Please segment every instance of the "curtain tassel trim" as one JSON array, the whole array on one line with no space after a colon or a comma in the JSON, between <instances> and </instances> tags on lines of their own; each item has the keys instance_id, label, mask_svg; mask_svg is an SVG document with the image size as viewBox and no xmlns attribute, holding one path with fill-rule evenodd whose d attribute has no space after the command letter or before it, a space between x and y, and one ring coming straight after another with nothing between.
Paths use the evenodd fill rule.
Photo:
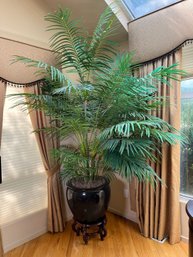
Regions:
<instances>
[{"instance_id":1,"label":"curtain tassel trim","mask_svg":"<svg viewBox=\"0 0 193 257\"><path fill-rule=\"evenodd\" d=\"M7 80L4 78L0 77L0 82L4 83L7 87L8 86L19 88L23 88L32 87L36 85L43 85L45 81L44 79L40 79L32 82L26 83L20 83L14 82Z\"/></svg>"}]
</instances>

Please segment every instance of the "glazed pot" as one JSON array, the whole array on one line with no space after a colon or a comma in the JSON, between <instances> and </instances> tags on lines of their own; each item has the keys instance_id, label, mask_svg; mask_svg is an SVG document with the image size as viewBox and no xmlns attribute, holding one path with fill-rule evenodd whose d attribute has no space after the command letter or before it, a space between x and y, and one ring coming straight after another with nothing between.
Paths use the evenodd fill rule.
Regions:
<instances>
[{"instance_id":1,"label":"glazed pot","mask_svg":"<svg viewBox=\"0 0 193 257\"><path fill-rule=\"evenodd\" d=\"M81 223L86 224L91 224L96 223L105 217L105 213L108 207L109 202L110 198L110 189L109 180L104 177L99 176L92 180L85 178L76 178L70 179L67 183L67 188L66 193L68 204L71 210L75 220Z\"/></svg>"}]
</instances>

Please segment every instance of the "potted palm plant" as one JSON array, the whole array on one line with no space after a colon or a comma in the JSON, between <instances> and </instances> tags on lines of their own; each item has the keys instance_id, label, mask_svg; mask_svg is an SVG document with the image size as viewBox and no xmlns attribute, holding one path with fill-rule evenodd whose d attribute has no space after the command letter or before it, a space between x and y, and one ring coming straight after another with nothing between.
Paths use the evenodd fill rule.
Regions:
<instances>
[{"instance_id":1,"label":"potted palm plant","mask_svg":"<svg viewBox=\"0 0 193 257\"><path fill-rule=\"evenodd\" d=\"M51 38L51 46L58 65L54 67L41 61L32 60L26 57L16 56L15 60L37 68L44 76L45 82L41 89L42 95L25 94L25 104L30 108L38 108L44 111L50 118L50 127L45 129L45 133L54 133L60 137L60 148L54 150L54 155L62 165L61 176L68 180L67 185L67 196L69 205L77 222L84 224L95 224L104 219L110 196L109 179L116 173L127 179L134 177L141 181L148 181L152 183L160 179L150 165L148 161L156 162L162 143L175 144L180 138L179 133L167 122L151 114L164 103L157 95L157 82L169 84L168 79L177 79L177 75L184 73L177 69L175 64L167 68L163 67L158 68L145 77L141 78L133 75L137 68L132 65L132 59L129 53L119 54L116 49L116 45L110 38L117 28L116 18L109 7L101 15L95 30L91 36L82 29L78 22L70 19L70 11L66 9L58 9L55 13L48 14L44 19L50 23L49 30L54 33ZM73 225L78 235L82 231L87 243L88 235L85 231L75 228L77 224ZM100 227L101 240L106 235L106 231ZM75 80L70 80L71 74L77 75Z\"/></svg>"}]
</instances>

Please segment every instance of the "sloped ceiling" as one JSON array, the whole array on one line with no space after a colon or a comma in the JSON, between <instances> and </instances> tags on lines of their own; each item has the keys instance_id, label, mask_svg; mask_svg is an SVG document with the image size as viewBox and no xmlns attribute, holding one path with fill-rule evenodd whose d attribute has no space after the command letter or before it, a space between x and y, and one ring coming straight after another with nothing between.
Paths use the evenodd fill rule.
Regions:
<instances>
[{"instance_id":1,"label":"sloped ceiling","mask_svg":"<svg viewBox=\"0 0 193 257\"><path fill-rule=\"evenodd\" d=\"M87 30L91 33L95 27L98 19L100 15L107 5L104 0L57 0L59 1L51 0L44 0L47 5L47 9L51 9L49 10L52 11L56 10L57 6L65 7L70 9L72 12L72 17L75 18L81 18L82 22ZM120 25L120 27L117 36L114 37L115 40L120 41L126 41L128 36L127 32L121 24Z\"/></svg>"},{"instance_id":2,"label":"sloped ceiling","mask_svg":"<svg viewBox=\"0 0 193 257\"><path fill-rule=\"evenodd\" d=\"M24 66L21 63L14 66L10 65L13 55L23 55L35 59L40 59L47 62L52 63L49 51L49 39L50 35L46 29L46 22L44 21L44 17L48 12L52 12L57 9L58 5L72 9L72 16L75 18L82 18L82 22L91 33L97 22L99 16L106 6L107 6L104 0L41 0L0 0L0 57L1 62L0 69L0 77L16 82L24 83L35 80L33 75L31 78L32 71L24 70ZM120 50L123 51L128 48L127 41L127 33L120 23L120 28L118 31L117 35L114 39L120 43ZM25 44L31 45L31 47ZM21 69L24 71L21 73Z\"/></svg>"},{"instance_id":3,"label":"sloped ceiling","mask_svg":"<svg viewBox=\"0 0 193 257\"><path fill-rule=\"evenodd\" d=\"M14 40L49 49L49 39L52 34L45 30L48 24L45 22L44 18L47 13L52 12L57 9L58 6L65 7L69 8L72 12L73 18L81 18L84 25L88 30L91 33L97 22L98 18L101 13L105 8L107 6L106 1L114 1L112 0L40 0L0 0L0 37L8 38ZM117 35L114 39L120 43L127 42L127 33L123 26L120 22L120 27L118 31Z\"/></svg>"},{"instance_id":4,"label":"sloped ceiling","mask_svg":"<svg viewBox=\"0 0 193 257\"><path fill-rule=\"evenodd\" d=\"M188 39L193 39L193 0L185 0L167 8L163 9L159 11L135 20L129 23L128 27L129 39L129 51L135 52L136 62L142 62L147 61L160 56L170 51Z\"/></svg>"}]
</instances>

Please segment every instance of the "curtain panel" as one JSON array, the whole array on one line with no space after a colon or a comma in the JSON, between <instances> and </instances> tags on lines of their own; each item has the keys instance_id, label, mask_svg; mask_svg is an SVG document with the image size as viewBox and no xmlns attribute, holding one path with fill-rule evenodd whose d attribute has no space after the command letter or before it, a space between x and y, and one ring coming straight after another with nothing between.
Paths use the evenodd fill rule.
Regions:
<instances>
[{"instance_id":1,"label":"curtain panel","mask_svg":"<svg viewBox=\"0 0 193 257\"><path fill-rule=\"evenodd\" d=\"M0 231L0 257L3 257L4 254L3 253L2 238L1 235L1 229Z\"/></svg>"},{"instance_id":2,"label":"curtain panel","mask_svg":"<svg viewBox=\"0 0 193 257\"><path fill-rule=\"evenodd\" d=\"M173 244L180 241L180 208L179 204L180 182L180 143L173 146L163 145L161 150L162 154L162 158L161 163L153 164L153 167L158 175L160 176L164 183L162 184L158 182L157 186L154 188L149 184L144 182L142 183L137 183L136 198L137 215L141 232L145 237L153 238L160 241L168 237L169 243ZM156 115L168 122L177 129L180 130L180 82L176 81L172 81L172 86L168 86L161 84L158 85L158 94L165 98L169 97L169 104L156 111ZM181 63L181 49L175 52L156 60L147 63L140 67L140 76L146 75L157 67L162 66L167 67L175 63Z\"/></svg>"},{"instance_id":3,"label":"curtain panel","mask_svg":"<svg viewBox=\"0 0 193 257\"><path fill-rule=\"evenodd\" d=\"M0 159L1 157L1 141L2 133L3 117L3 113L4 105L6 90L6 83L4 83L0 81ZM1 231L1 227L0 230L0 257L3 257L3 247L2 242Z\"/></svg>"},{"instance_id":4,"label":"curtain panel","mask_svg":"<svg viewBox=\"0 0 193 257\"><path fill-rule=\"evenodd\" d=\"M34 130L40 130L38 133L35 133L40 152L43 163L47 174L48 198L48 231L53 232L60 232L64 231L65 225L65 220L64 199L62 189L61 181L59 177L60 166L57 161L51 154L51 150L59 148L60 142L58 138L51 135L46 135L44 131L41 131L42 128L48 127L50 126L49 119L45 114L45 113L39 110L29 110L29 113L32 124ZM38 84L33 86L24 88L24 93L32 93L37 95L41 95L41 89Z\"/></svg>"}]
</instances>

